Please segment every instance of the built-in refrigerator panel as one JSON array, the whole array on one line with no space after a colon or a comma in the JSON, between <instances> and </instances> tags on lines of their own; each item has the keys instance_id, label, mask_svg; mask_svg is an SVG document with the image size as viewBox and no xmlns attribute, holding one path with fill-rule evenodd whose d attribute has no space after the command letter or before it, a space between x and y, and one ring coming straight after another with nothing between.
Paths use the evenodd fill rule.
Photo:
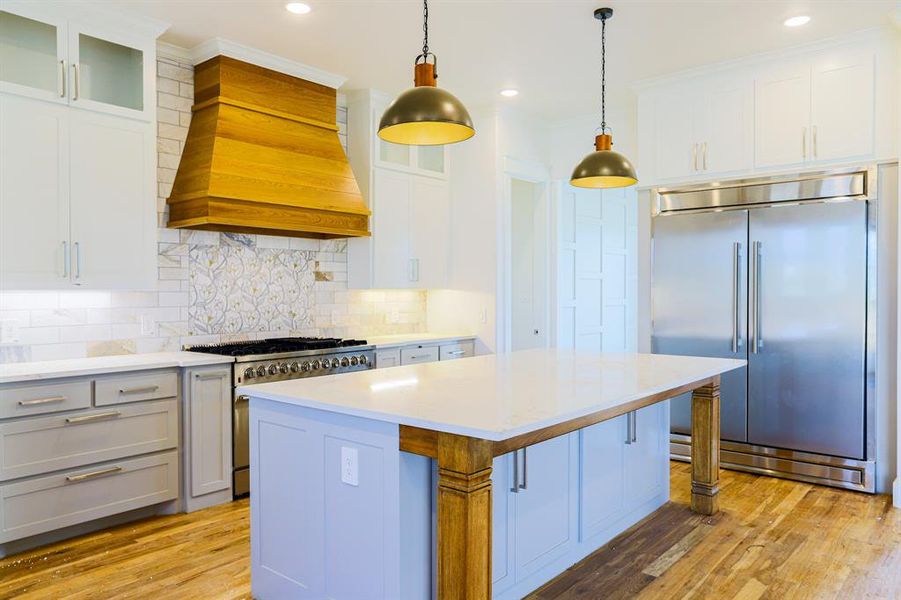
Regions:
<instances>
[{"instance_id":1,"label":"built-in refrigerator panel","mask_svg":"<svg viewBox=\"0 0 901 600\"><path fill-rule=\"evenodd\" d=\"M665 215L654 219L652 284L653 353L747 359L747 302L748 210L728 211ZM721 381L721 434L724 439L742 442L747 441L747 369L743 368L723 374ZM671 403L671 424L673 432L691 435L690 393L674 399Z\"/></svg>"},{"instance_id":2,"label":"built-in refrigerator panel","mask_svg":"<svg viewBox=\"0 0 901 600\"><path fill-rule=\"evenodd\" d=\"M779 205L751 210L749 224L751 256L750 295L748 440L750 444L858 459L865 459L865 389L867 240L866 235L867 204L861 200L847 202Z\"/></svg>"}]
</instances>

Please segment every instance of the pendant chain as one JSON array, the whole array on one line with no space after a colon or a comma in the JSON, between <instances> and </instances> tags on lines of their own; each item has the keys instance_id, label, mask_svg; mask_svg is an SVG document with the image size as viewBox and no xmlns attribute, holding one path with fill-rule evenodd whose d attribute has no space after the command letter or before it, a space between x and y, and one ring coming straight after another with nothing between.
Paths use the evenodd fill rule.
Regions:
<instances>
[{"instance_id":1,"label":"pendant chain","mask_svg":"<svg viewBox=\"0 0 901 600\"><path fill-rule=\"evenodd\" d=\"M605 105L606 77L606 54L605 50L606 42L606 17L602 21L602 34L601 38L602 44L602 53L601 86L602 95L601 104L602 113L601 130L601 134L606 133Z\"/></svg>"},{"instance_id":2,"label":"pendant chain","mask_svg":"<svg viewBox=\"0 0 901 600\"><path fill-rule=\"evenodd\" d=\"M429 53L428 34L428 16L429 16L427 0L423 0L423 28L424 36L422 54L426 61Z\"/></svg>"}]
</instances>

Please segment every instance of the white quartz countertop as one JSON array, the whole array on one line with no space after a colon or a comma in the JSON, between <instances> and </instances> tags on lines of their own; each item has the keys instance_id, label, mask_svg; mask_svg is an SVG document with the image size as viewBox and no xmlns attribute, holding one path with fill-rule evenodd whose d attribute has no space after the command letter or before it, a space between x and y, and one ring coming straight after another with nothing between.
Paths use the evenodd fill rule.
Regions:
<instances>
[{"instance_id":1,"label":"white quartz countertop","mask_svg":"<svg viewBox=\"0 0 901 600\"><path fill-rule=\"evenodd\" d=\"M739 368L747 363L741 360L642 354L586 353L557 349L537 349L498 355L487 355L460 360L429 363L240 387L239 392L248 396L361 417L498 441L630 402L663 391Z\"/></svg>"},{"instance_id":2,"label":"white quartz countertop","mask_svg":"<svg viewBox=\"0 0 901 600\"><path fill-rule=\"evenodd\" d=\"M147 353L33 362L0 364L0 383L9 383L129 371L174 367L188 367L235 362L233 357L195 352L182 351L174 352Z\"/></svg>"},{"instance_id":3,"label":"white quartz countertop","mask_svg":"<svg viewBox=\"0 0 901 600\"><path fill-rule=\"evenodd\" d=\"M377 348L385 348L411 345L417 344L440 343L459 340L468 340L475 339L476 336L471 334L452 334L430 333L415 333L411 334L399 334L369 337L363 337L369 345L373 345Z\"/></svg>"}]
</instances>

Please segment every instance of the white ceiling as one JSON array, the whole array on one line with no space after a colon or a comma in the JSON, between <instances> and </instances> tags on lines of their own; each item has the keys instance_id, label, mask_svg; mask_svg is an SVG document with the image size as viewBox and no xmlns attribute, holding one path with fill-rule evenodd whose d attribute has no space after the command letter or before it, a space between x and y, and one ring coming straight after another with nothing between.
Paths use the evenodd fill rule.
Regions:
<instances>
[{"instance_id":1,"label":"white ceiling","mask_svg":"<svg viewBox=\"0 0 901 600\"><path fill-rule=\"evenodd\" d=\"M607 4L616 10L607 30L608 70L608 104L626 101L631 82L678 70L800 44L888 23L897 9L895 0L709 0L703 1L625 0L430 0L430 47L439 57L439 83L473 107L503 101L549 118L563 118L596 110L600 91L600 22L591 17L594 9ZM349 77L343 90L372 87L394 94L412 85L412 64L422 45L422 6L419 0L306 0L314 10L305 16L288 13L282 0L107 0L102 3L172 23L162 40L188 48L213 37L222 37ZM809 14L813 20L804 27L786 28L783 19L798 14ZM505 87L516 87L522 91L516 99L501 99L496 92Z\"/></svg>"}]
</instances>

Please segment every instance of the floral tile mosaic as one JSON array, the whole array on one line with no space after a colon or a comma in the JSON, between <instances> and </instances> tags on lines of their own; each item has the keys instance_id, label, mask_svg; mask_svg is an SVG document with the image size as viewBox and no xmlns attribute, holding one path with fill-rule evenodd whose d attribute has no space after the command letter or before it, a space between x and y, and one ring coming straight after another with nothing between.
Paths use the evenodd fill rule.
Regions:
<instances>
[{"instance_id":1,"label":"floral tile mosaic","mask_svg":"<svg viewBox=\"0 0 901 600\"><path fill-rule=\"evenodd\" d=\"M292 331L314 327L313 298L315 252L302 250L256 248L241 242L216 246L191 246L189 252L189 326L193 335L228 334L256 331Z\"/></svg>"}]
</instances>

